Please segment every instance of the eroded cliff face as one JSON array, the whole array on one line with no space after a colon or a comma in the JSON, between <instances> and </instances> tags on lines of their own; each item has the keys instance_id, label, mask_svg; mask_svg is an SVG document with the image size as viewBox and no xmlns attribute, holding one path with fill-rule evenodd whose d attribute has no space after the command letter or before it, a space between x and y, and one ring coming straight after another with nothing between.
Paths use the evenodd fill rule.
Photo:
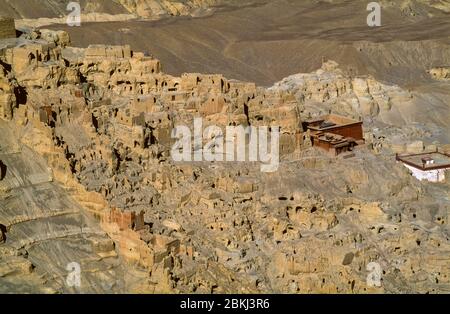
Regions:
<instances>
[{"instance_id":1,"label":"eroded cliff face","mask_svg":"<svg viewBox=\"0 0 450 314\"><path fill-rule=\"evenodd\" d=\"M0 158L2 162L3 171L0 183L0 223L2 238L0 249L0 293L112 293L124 293L135 288L135 279L131 275L137 276L141 273L123 265L116 252L114 243L100 227L98 223L82 206L82 201L75 201L74 197L82 195L92 202L97 201L76 184L60 184L56 182L54 173L59 171L49 168L46 160L57 154L55 151L47 151L41 148L34 150L23 144L20 139L23 129L14 124L1 120L0 124L1 136ZM80 288L66 284L73 267L67 268L73 263L77 263L83 270ZM139 291L146 291L143 286ZM36 152L43 154L44 158Z\"/></svg>"},{"instance_id":2,"label":"eroded cliff face","mask_svg":"<svg viewBox=\"0 0 450 314\"><path fill-rule=\"evenodd\" d=\"M6 177L1 182L1 224L7 226L0 249L12 252L0 258L7 267L20 256L20 277L27 278L32 289L52 289L65 291L58 280L39 281L37 275L45 271L58 278L65 274L61 266L68 260L81 263L83 276L88 276L88 286L98 293L119 279L117 291L214 293L221 292L286 292L297 293L320 292L362 293L367 292L449 292L448 238L449 182L434 184L417 181L395 158L395 151L437 149L448 152L448 106L439 106L448 96L382 84L371 77L346 75L334 61L325 62L320 70L287 78L269 89L215 75L190 73L177 77L165 74L159 60L147 54L132 51L129 46L92 45L86 49L71 47L65 32L37 31L19 38L20 45L13 44L2 51L4 93L12 96L1 105L10 113L0 123L19 137L2 131L2 160L7 167ZM262 173L259 163L236 162L173 162L170 151L174 142L171 136L174 127L181 125L193 129L193 118L202 117L204 127L214 125L222 129L229 125L281 127L280 151L281 161L278 172ZM366 142L350 153L335 158L312 146L301 123L330 111L363 120ZM420 111L406 112L423 104L425 98L441 112L420 119ZM367 284L373 270L371 262L380 266L382 286ZM0 282L20 282L11 271L4 270ZM97 260L95 277L83 262ZM65 257L60 261L47 246L56 246ZM32 199L18 206L11 194ZM64 227L57 227L46 221L62 217ZM83 219L89 213L94 215L87 230ZM24 217L17 225L9 221L16 216ZM43 185L54 192L39 193ZM27 221L33 218L34 227L28 230ZM29 166L23 167L16 163L26 159ZM49 195L44 201L37 199L42 195ZM17 150L17 158L10 157Z\"/></svg>"},{"instance_id":3,"label":"eroded cliff face","mask_svg":"<svg viewBox=\"0 0 450 314\"><path fill-rule=\"evenodd\" d=\"M152 18L163 15L183 16L199 14L212 7L225 3L223 0L192 0L188 1L144 0L119 0L120 3L129 11L143 18Z\"/></svg>"}]
</instances>

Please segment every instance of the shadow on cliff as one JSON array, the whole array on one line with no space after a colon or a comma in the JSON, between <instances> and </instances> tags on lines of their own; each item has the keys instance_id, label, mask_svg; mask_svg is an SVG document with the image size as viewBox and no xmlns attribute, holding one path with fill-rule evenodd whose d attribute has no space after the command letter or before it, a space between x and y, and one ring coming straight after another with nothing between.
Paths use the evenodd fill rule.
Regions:
<instances>
[{"instance_id":1,"label":"shadow on cliff","mask_svg":"<svg viewBox=\"0 0 450 314\"><path fill-rule=\"evenodd\" d=\"M7 171L7 167L0 159L0 180L3 180L6 175Z\"/></svg>"},{"instance_id":2,"label":"shadow on cliff","mask_svg":"<svg viewBox=\"0 0 450 314\"><path fill-rule=\"evenodd\" d=\"M6 235L7 231L6 226L5 226L1 224L0 225L0 242L5 242L6 240Z\"/></svg>"}]
</instances>

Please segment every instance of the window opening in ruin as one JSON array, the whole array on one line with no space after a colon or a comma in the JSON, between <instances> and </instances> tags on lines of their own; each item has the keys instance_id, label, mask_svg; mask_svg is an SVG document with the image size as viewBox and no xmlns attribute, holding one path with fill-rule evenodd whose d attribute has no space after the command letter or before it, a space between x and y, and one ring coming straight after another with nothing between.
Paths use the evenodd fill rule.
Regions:
<instances>
[{"instance_id":1,"label":"window opening in ruin","mask_svg":"<svg viewBox=\"0 0 450 314\"><path fill-rule=\"evenodd\" d=\"M0 180L3 180L5 177L7 172L7 168L6 164L4 164L0 159Z\"/></svg>"},{"instance_id":2,"label":"window opening in ruin","mask_svg":"<svg viewBox=\"0 0 450 314\"><path fill-rule=\"evenodd\" d=\"M29 62L30 63L36 59L35 55L32 53L31 52L28 56Z\"/></svg>"}]
</instances>

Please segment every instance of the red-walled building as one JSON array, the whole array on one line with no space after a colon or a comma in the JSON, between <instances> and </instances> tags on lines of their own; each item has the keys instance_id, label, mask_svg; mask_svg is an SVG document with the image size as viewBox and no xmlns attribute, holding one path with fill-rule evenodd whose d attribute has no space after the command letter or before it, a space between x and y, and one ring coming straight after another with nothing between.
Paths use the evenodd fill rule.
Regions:
<instances>
[{"instance_id":1,"label":"red-walled building","mask_svg":"<svg viewBox=\"0 0 450 314\"><path fill-rule=\"evenodd\" d=\"M304 122L303 124L304 132L309 130L311 137L311 141L313 146L325 149L333 155L337 155L343 152L351 151L354 146L364 143L363 130L362 126L364 122L354 120L349 118L333 114L329 114L321 117Z\"/></svg>"}]
</instances>

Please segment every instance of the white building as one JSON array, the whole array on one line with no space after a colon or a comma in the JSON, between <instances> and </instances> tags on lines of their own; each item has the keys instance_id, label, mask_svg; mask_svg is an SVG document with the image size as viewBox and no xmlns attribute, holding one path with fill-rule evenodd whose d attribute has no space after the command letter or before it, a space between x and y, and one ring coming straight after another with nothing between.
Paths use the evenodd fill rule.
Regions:
<instances>
[{"instance_id":1,"label":"white building","mask_svg":"<svg viewBox=\"0 0 450 314\"><path fill-rule=\"evenodd\" d=\"M450 155L438 152L431 153L427 153L408 155L396 155L396 160L402 162L411 172L413 176L419 180L426 180L432 182L443 182L445 179L445 175L446 171L450 170Z\"/></svg>"}]
</instances>

